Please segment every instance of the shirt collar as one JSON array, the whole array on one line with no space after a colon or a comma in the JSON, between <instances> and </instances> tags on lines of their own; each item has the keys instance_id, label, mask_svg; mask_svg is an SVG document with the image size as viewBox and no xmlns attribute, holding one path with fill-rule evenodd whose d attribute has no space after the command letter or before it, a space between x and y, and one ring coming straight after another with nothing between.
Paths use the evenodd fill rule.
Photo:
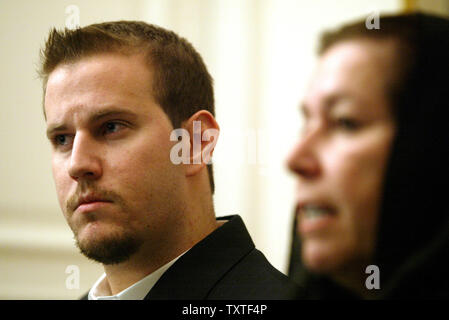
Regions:
<instances>
[{"instance_id":1,"label":"shirt collar","mask_svg":"<svg viewBox=\"0 0 449 320\"><path fill-rule=\"evenodd\" d=\"M103 296L99 296L97 292L99 287L107 285L106 275L104 272L90 290L88 296L88 300L143 300L144 298L153 287L166 270L180 258L184 253L172 260L152 273L115 295Z\"/></svg>"}]
</instances>

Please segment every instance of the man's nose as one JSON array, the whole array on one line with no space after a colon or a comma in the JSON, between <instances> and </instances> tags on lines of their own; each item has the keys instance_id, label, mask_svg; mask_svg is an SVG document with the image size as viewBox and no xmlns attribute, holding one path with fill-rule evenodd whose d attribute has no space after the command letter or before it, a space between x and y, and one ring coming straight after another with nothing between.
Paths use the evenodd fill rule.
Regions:
<instances>
[{"instance_id":1,"label":"man's nose","mask_svg":"<svg viewBox=\"0 0 449 320\"><path fill-rule=\"evenodd\" d=\"M310 133L300 138L290 153L287 159L287 165L290 171L304 178L311 179L317 177L320 173L320 168L319 155L317 151L317 145L319 137L317 133Z\"/></svg>"},{"instance_id":2,"label":"man's nose","mask_svg":"<svg viewBox=\"0 0 449 320\"><path fill-rule=\"evenodd\" d=\"M78 133L75 137L73 143L68 171L70 176L75 180L84 180L82 179L93 180L98 179L102 174L101 150L93 138L84 133Z\"/></svg>"}]
</instances>

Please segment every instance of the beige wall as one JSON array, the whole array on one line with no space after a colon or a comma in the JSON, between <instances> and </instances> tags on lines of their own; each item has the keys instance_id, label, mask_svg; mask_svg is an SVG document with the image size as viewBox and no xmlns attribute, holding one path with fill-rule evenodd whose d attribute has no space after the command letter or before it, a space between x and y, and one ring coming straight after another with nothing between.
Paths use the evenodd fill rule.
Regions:
<instances>
[{"instance_id":1,"label":"beige wall","mask_svg":"<svg viewBox=\"0 0 449 320\"><path fill-rule=\"evenodd\" d=\"M449 15L449 1L445 0L405 0L405 6L407 10L418 10L435 14L447 16Z\"/></svg>"},{"instance_id":2,"label":"beige wall","mask_svg":"<svg viewBox=\"0 0 449 320\"><path fill-rule=\"evenodd\" d=\"M57 204L50 168L50 148L44 136L45 127L41 107L41 87L35 71L38 63L38 51L51 27L64 27L68 15L65 11L68 5L78 5L81 25L107 20L136 19L158 24L174 30L189 39L203 56L215 80L217 108L217 117L223 131L215 153L216 190L215 201L217 215L239 214L243 216L256 244L277 268L286 271L290 233L294 182L284 168L284 159L297 134L300 123L297 107L315 62L314 52L317 36L322 29L335 26L345 20L368 16L375 10L395 12L402 8L403 2L398 0L359 1L257 0L219 0L89 1L85 0L69 1L54 0L34 1L21 0L9 1L1 0L0 5L0 26L1 54L0 117L0 299L72 299L82 295L102 272L102 268L81 256L74 247L71 233L64 220ZM80 271L80 289L68 289L66 267L76 265Z\"/></svg>"}]
</instances>

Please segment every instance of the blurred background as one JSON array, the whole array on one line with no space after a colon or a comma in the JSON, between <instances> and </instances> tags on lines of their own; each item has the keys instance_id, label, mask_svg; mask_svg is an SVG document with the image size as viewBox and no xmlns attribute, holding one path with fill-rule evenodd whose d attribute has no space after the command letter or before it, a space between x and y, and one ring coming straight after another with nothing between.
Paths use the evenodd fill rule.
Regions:
<instances>
[{"instance_id":1,"label":"blurred background","mask_svg":"<svg viewBox=\"0 0 449 320\"><path fill-rule=\"evenodd\" d=\"M45 123L42 112L42 88L36 72L39 61L39 52L51 27L61 28L113 20L141 20L173 30L190 41L203 57L215 82L216 111L221 133L214 155L216 192L214 197L216 216L238 214L243 217L256 245L279 271L287 272L292 223L294 180L285 169L285 160L298 135L301 124L298 107L316 61L315 53L319 33L351 20L372 17L379 13L395 13L419 10L449 15L449 0L314 0L118 0L112 1L69 0L0 0L0 84L0 299L77 299L86 292L103 271L101 265L87 260L75 247L72 234L58 206L50 165L50 146L45 136Z\"/></svg>"}]
</instances>

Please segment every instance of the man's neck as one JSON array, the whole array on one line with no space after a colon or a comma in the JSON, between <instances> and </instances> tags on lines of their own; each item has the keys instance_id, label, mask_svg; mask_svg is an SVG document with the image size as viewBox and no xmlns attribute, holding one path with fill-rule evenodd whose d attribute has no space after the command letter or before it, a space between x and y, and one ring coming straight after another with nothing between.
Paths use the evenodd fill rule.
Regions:
<instances>
[{"instance_id":1,"label":"man's neck","mask_svg":"<svg viewBox=\"0 0 449 320\"><path fill-rule=\"evenodd\" d=\"M171 261L183 253L188 250L221 225L215 221L197 230L188 237L183 237L183 241L174 241L172 246L161 249L150 248L144 245L133 255L126 261L118 264L104 265L103 264L106 276L105 280L108 284L102 287L111 290L109 294L114 295L119 293Z\"/></svg>"}]
</instances>

